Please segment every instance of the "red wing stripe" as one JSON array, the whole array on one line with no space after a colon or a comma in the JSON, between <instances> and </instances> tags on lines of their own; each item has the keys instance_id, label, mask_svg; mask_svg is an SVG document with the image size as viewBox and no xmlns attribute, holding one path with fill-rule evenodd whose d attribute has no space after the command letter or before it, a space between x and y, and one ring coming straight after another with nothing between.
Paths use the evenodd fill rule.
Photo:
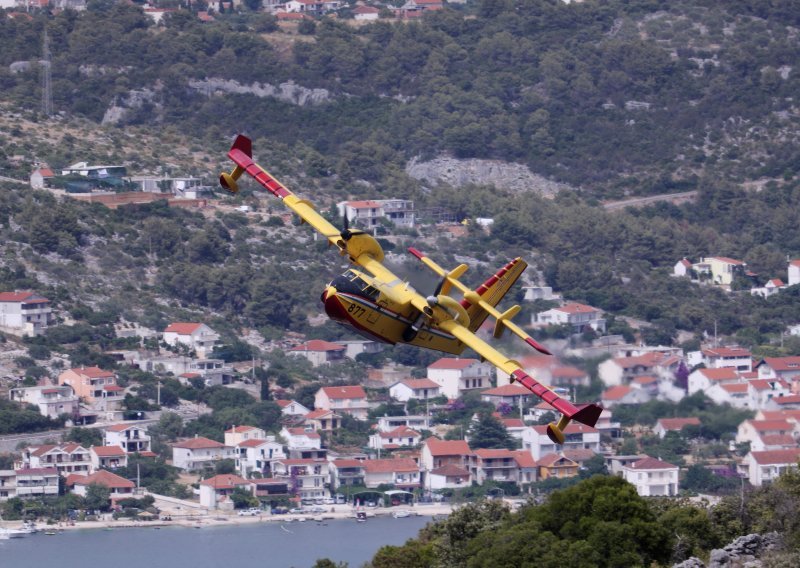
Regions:
<instances>
[{"instance_id":1,"label":"red wing stripe","mask_svg":"<svg viewBox=\"0 0 800 568\"><path fill-rule=\"evenodd\" d=\"M237 148L233 148L229 151L228 155L236 164L245 169L248 174L254 178L257 182L274 195L282 199L291 194L291 192L275 179L270 176L261 168L255 164L251 158L241 150Z\"/></svg>"},{"instance_id":2,"label":"red wing stripe","mask_svg":"<svg viewBox=\"0 0 800 568\"><path fill-rule=\"evenodd\" d=\"M413 247L408 247L408 252L420 260L424 258L426 256L421 252Z\"/></svg>"}]
</instances>

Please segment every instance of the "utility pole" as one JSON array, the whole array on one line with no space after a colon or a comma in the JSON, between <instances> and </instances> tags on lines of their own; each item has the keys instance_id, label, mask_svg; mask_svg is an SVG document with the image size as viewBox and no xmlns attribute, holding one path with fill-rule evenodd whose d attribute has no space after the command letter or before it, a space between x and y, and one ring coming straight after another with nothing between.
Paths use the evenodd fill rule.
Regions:
<instances>
[{"instance_id":1,"label":"utility pole","mask_svg":"<svg viewBox=\"0 0 800 568\"><path fill-rule=\"evenodd\" d=\"M52 86L51 61L51 56L49 48L49 39L47 30L45 29L43 38L42 57L40 64L42 68L42 111L46 117L51 117L53 113Z\"/></svg>"}]
</instances>

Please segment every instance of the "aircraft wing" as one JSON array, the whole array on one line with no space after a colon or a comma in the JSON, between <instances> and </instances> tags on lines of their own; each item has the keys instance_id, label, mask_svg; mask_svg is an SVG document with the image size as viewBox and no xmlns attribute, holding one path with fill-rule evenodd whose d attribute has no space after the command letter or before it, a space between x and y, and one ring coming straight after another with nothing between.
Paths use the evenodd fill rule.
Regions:
<instances>
[{"instance_id":1,"label":"aircraft wing","mask_svg":"<svg viewBox=\"0 0 800 568\"><path fill-rule=\"evenodd\" d=\"M312 226L315 230L327 238L330 243L342 249L343 245L339 229L332 224L316 210L311 202L300 198L289 190L268 172L252 160L252 140L242 135L238 135L227 156L237 165L231 173L223 173L220 177L220 184L231 193L236 193L238 189L237 180L245 172L276 197L280 199L305 222Z\"/></svg>"},{"instance_id":2,"label":"aircraft wing","mask_svg":"<svg viewBox=\"0 0 800 568\"><path fill-rule=\"evenodd\" d=\"M564 428L573 420L594 427L603 409L595 404L576 405L565 399L526 373L517 362L505 356L465 327L451 318L440 322L437 327L451 334L471 348L483 358L510 375L513 381L518 382L550 405L563 416L558 423L551 423L548 427L548 436L556 443L562 444L564 440Z\"/></svg>"}]
</instances>

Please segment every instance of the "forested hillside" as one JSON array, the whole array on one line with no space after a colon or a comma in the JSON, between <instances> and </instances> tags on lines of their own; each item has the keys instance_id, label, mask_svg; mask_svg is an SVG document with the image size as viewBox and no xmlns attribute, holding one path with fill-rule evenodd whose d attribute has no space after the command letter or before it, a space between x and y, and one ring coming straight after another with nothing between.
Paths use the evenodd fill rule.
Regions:
<instances>
[{"instance_id":1,"label":"forested hillside","mask_svg":"<svg viewBox=\"0 0 800 568\"><path fill-rule=\"evenodd\" d=\"M361 26L326 18L287 52L287 38L298 38L262 14L221 14L215 22L201 22L189 11L170 13L158 27L137 6L97 0L85 11L0 19L0 92L11 121L0 137L0 174L26 177L30 166L11 159L20 154L58 166L83 159L120 160L139 174L189 168L215 175L233 134L244 131L254 138L259 161L327 210L332 200L348 197L412 197L419 207L445 207L458 217L495 217L491 235L472 230L469 240L438 242L434 229L398 244L420 243L448 264L457 253L475 260L469 277L479 279L509 255L522 254L539 271L542 283L614 314L637 316L655 325L643 333L647 342L672 342L680 328L698 334L717 328L748 346L765 345L800 316L797 289L766 300L744 294L729 295L667 276L679 258L721 254L745 260L760 281L785 276L787 256L800 256L800 198L797 108L800 10L796 1L618 1L566 4L553 0L486 1L449 8L414 22L378 22ZM313 307L304 288L320 286L333 272L321 248L293 246L309 233L279 223L254 225L232 214L211 219L156 207L113 213L81 204L60 203L38 194L26 199L5 195L3 236L27 256L26 265L50 274L46 281L70 280L76 269L127 270L130 290L87 286L100 302L113 298L129 311L139 304L128 295L142 296L141 311L157 316L150 294L165 294L189 309L204 309L260 327L302 329ZM577 188L549 200L482 187L452 188L416 181L404 172L408 159L446 154L515 161ZM302 105L255 94L218 94L193 82L205 79L233 80L244 86L288 82L326 94L315 103ZM598 205L602 199L697 189L697 203L676 206L667 204L609 214ZM41 85L39 65L9 67L15 62L39 60L45 26L51 46L55 119L40 116ZM303 283L276 299L276 281ZM77 135L48 137L49 131L75 124ZM100 124L111 106L128 109L112 122Z\"/></svg>"}]
</instances>

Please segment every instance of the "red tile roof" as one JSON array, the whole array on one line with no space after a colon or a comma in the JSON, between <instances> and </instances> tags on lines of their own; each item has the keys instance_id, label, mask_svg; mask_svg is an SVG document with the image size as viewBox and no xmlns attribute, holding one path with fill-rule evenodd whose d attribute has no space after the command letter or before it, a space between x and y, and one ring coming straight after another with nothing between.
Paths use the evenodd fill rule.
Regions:
<instances>
[{"instance_id":1,"label":"red tile roof","mask_svg":"<svg viewBox=\"0 0 800 568\"><path fill-rule=\"evenodd\" d=\"M320 434L314 431L307 431L302 427L297 427L293 428L287 428L288 432L293 436L305 436L312 439L316 439L321 438Z\"/></svg>"},{"instance_id":2,"label":"red tile roof","mask_svg":"<svg viewBox=\"0 0 800 568\"><path fill-rule=\"evenodd\" d=\"M257 429L256 427L247 425L242 425L240 426L235 426L225 431L225 433L243 433L252 431Z\"/></svg>"},{"instance_id":3,"label":"red tile roof","mask_svg":"<svg viewBox=\"0 0 800 568\"><path fill-rule=\"evenodd\" d=\"M242 441L236 446L241 447L258 447L269 442L265 439L261 439L253 438L255 439L250 439Z\"/></svg>"},{"instance_id":4,"label":"red tile roof","mask_svg":"<svg viewBox=\"0 0 800 568\"><path fill-rule=\"evenodd\" d=\"M632 387L625 385L618 385L608 389L601 394L601 399L611 401L619 400L621 399L632 391Z\"/></svg>"},{"instance_id":5,"label":"red tile roof","mask_svg":"<svg viewBox=\"0 0 800 568\"><path fill-rule=\"evenodd\" d=\"M636 377L632 379L632 383L642 385L647 385L659 382L658 381L658 378L654 376L648 376L642 376Z\"/></svg>"},{"instance_id":6,"label":"red tile roof","mask_svg":"<svg viewBox=\"0 0 800 568\"><path fill-rule=\"evenodd\" d=\"M521 385L515 384L509 384L485 390L480 394L484 395L504 397L523 396L532 396L531 391Z\"/></svg>"},{"instance_id":7,"label":"red tile roof","mask_svg":"<svg viewBox=\"0 0 800 568\"><path fill-rule=\"evenodd\" d=\"M537 466L537 464L532 455L529 451L521 450L516 450L512 452L512 453L517 464L519 468L533 468Z\"/></svg>"},{"instance_id":8,"label":"red tile roof","mask_svg":"<svg viewBox=\"0 0 800 568\"><path fill-rule=\"evenodd\" d=\"M175 322L170 324L164 331L164 333L170 332L175 333L179 335L190 335L198 329L204 324L200 323L180 322Z\"/></svg>"},{"instance_id":9,"label":"red tile roof","mask_svg":"<svg viewBox=\"0 0 800 568\"><path fill-rule=\"evenodd\" d=\"M625 467L636 470L644 470L667 469L677 469L678 466L673 465L663 461L648 456Z\"/></svg>"},{"instance_id":10,"label":"red tile roof","mask_svg":"<svg viewBox=\"0 0 800 568\"><path fill-rule=\"evenodd\" d=\"M69 369L73 372L85 377L90 378L109 378L114 377L114 372L106 371L95 366L93 367L85 367L75 368Z\"/></svg>"},{"instance_id":11,"label":"red tile roof","mask_svg":"<svg viewBox=\"0 0 800 568\"><path fill-rule=\"evenodd\" d=\"M414 390L419 389L429 389L440 388L440 385L429 379L425 378L419 379L409 379L401 381L400 383Z\"/></svg>"},{"instance_id":12,"label":"red tile roof","mask_svg":"<svg viewBox=\"0 0 800 568\"><path fill-rule=\"evenodd\" d=\"M452 464L450 464L431 470L430 475L437 475L449 477L466 477L468 478L470 474L468 470Z\"/></svg>"},{"instance_id":13,"label":"red tile roof","mask_svg":"<svg viewBox=\"0 0 800 568\"><path fill-rule=\"evenodd\" d=\"M367 473L379 473L402 472L414 472L419 471L419 466L412 458L395 458L393 459L385 459L367 460L362 463Z\"/></svg>"},{"instance_id":14,"label":"red tile roof","mask_svg":"<svg viewBox=\"0 0 800 568\"><path fill-rule=\"evenodd\" d=\"M765 446L776 446L797 447L797 441L789 434L772 434L770 435L763 435L759 437Z\"/></svg>"},{"instance_id":15,"label":"red tile roof","mask_svg":"<svg viewBox=\"0 0 800 568\"><path fill-rule=\"evenodd\" d=\"M740 379L736 369L732 367L724 367L722 368L707 368L699 369L699 372L709 380L712 381L727 381Z\"/></svg>"},{"instance_id":16,"label":"red tile roof","mask_svg":"<svg viewBox=\"0 0 800 568\"><path fill-rule=\"evenodd\" d=\"M24 468L15 470L15 473L19 476L33 475L50 476L57 476L59 472L58 472L57 468L46 467L44 468Z\"/></svg>"},{"instance_id":17,"label":"red tile roof","mask_svg":"<svg viewBox=\"0 0 800 568\"><path fill-rule=\"evenodd\" d=\"M560 307L554 308L555 311L559 311L570 314L593 313L597 313L601 311L599 309L590 306L578 303L569 303Z\"/></svg>"},{"instance_id":18,"label":"red tile roof","mask_svg":"<svg viewBox=\"0 0 800 568\"><path fill-rule=\"evenodd\" d=\"M570 463L562 465L572 467L577 467L577 463L565 456L560 454L555 453L551 453L541 457L538 461L537 464L542 467L549 467L554 465L558 461L562 459Z\"/></svg>"},{"instance_id":19,"label":"red tile roof","mask_svg":"<svg viewBox=\"0 0 800 568\"><path fill-rule=\"evenodd\" d=\"M725 347L718 347L720 348L704 349L701 351L704 356L709 357L751 357L751 352L747 349L736 347L727 348Z\"/></svg>"},{"instance_id":20,"label":"red tile roof","mask_svg":"<svg viewBox=\"0 0 800 568\"><path fill-rule=\"evenodd\" d=\"M473 451L473 454L483 459L491 459L508 458L512 458L513 454L511 450L507 449L478 449Z\"/></svg>"},{"instance_id":21,"label":"red tile roof","mask_svg":"<svg viewBox=\"0 0 800 568\"><path fill-rule=\"evenodd\" d=\"M478 359L466 358L441 358L427 367L428 369L455 370L462 370L474 364L479 363Z\"/></svg>"},{"instance_id":22,"label":"red tile roof","mask_svg":"<svg viewBox=\"0 0 800 568\"><path fill-rule=\"evenodd\" d=\"M523 420L518 418L504 418L506 419L501 418L500 421L507 429L512 428L524 428L525 424Z\"/></svg>"},{"instance_id":23,"label":"red tile roof","mask_svg":"<svg viewBox=\"0 0 800 568\"><path fill-rule=\"evenodd\" d=\"M127 430L132 428L136 428L144 430L142 426L135 424L115 424L105 428L106 431L119 432Z\"/></svg>"},{"instance_id":24,"label":"red tile roof","mask_svg":"<svg viewBox=\"0 0 800 568\"><path fill-rule=\"evenodd\" d=\"M796 464L800 455L800 448L793 448L789 449L762 451L750 452L756 463L760 465L769 465Z\"/></svg>"},{"instance_id":25,"label":"red tile roof","mask_svg":"<svg viewBox=\"0 0 800 568\"><path fill-rule=\"evenodd\" d=\"M359 201L347 201L346 203L349 207L357 209L380 208L381 204L375 201L369 200L361 200Z\"/></svg>"},{"instance_id":26,"label":"red tile roof","mask_svg":"<svg viewBox=\"0 0 800 568\"><path fill-rule=\"evenodd\" d=\"M317 409L306 414L302 417L306 420L318 419L327 416L339 416L335 412L328 410L321 409Z\"/></svg>"},{"instance_id":27,"label":"red tile roof","mask_svg":"<svg viewBox=\"0 0 800 568\"><path fill-rule=\"evenodd\" d=\"M197 449L220 448L226 447L224 444L204 437L194 437L196 438L191 438L184 441L173 444L173 447L188 449Z\"/></svg>"},{"instance_id":28,"label":"red tile roof","mask_svg":"<svg viewBox=\"0 0 800 568\"><path fill-rule=\"evenodd\" d=\"M792 371L800 371L800 356L791 356L789 357L769 357L764 359L764 361L769 367L777 372Z\"/></svg>"},{"instance_id":29,"label":"red tile roof","mask_svg":"<svg viewBox=\"0 0 800 568\"><path fill-rule=\"evenodd\" d=\"M725 263L736 265L743 265L745 262L727 257L719 256L709 257L704 260L718 260Z\"/></svg>"},{"instance_id":30,"label":"red tile roof","mask_svg":"<svg viewBox=\"0 0 800 568\"><path fill-rule=\"evenodd\" d=\"M0 302L10 302L33 303L46 303L50 301L38 295L36 293L28 291L22 292L0 292Z\"/></svg>"},{"instance_id":31,"label":"red tile roof","mask_svg":"<svg viewBox=\"0 0 800 568\"><path fill-rule=\"evenodd\" d=\"M684 426L691 425L701 425L700 419L696 417L689 417L687 418L662 418L657 420L657 425L661 425L664 430L671 431L680 431Z\"/></svg>"},{"instance_id":32,"label":"red tile roof","mask_svg":"<svg viewBox=\"0 0 800 568\"><path fill-rule=\"evenodd\" d=\"M121 447L117 445L111 446L95 446L90 449L99 457L106 457L123 456L127 454Z\"/></svg>"},{"instance_id":33,"label":"red tile roof","mask_svg":"<svg viewBox=\"0 0 800 568\"><path fill-rule=\"evenodd\" d=\"M388 432L381 432L379 437L383 438L412 437L418 437L422 435L412 429L411 429L406 426L400 426Z\"/></svg>"},{"instance_id":34,"label":"red tile roof","mask_svg":"<svg viewBox=\"0 0 800 568\"><path fill-rule=\"evenodd\" d=\"M793 430L793 425L789 422L785 420L748 420L749 424L758 432L773 431L789 431Z\"/></svg>"},{"instance_id":35,"label":"red tile roof","mask_svg":"<svg viewBox=\"0 0 800 568\"><path fill-rule=\"evenodd\" d=\"M782 397L776 397L772 398L773 402L780 405L787 404L796 404L800 403L800 395L787 395Z\"/></svg>"},{"instance_id":36,"label":"red tile roof","mask_svg":"<svg viewBox=\"0 0 800 568\"><path fill-rule=\"evenodd\" d=\"M330 400L355 399L366 399L366 394L362 386L357 385L355 386L323 387L321 389L327 396Z\"/></svg>"},{"instance_id":37,"label":"red tile roof","mask_svg":"<svg viewBox=\"0 0 800 568\"><path fill-rule=\"evenodd\" d=\"M290 349L289 352L319 352L342 351L346 349L346 347L340 344L335 343L322 340L314 339Z\"/></svg>"},{"instance_id":38,"label":"red tile roof","mask_svg":"<svg viewBox=\"0 0 800 568\"><path fill-rule=\"evenodd\" d=\"M215 489L233 489L239 486L248 485L252 483L235 474L220 474L208 479L202 480L199 484L211 487Z\"/></svg>"},{"instance_id":39,"label":"red tile roof","mask_svg":"<svg viewBox=\"0 0 800 568\"><path fill-rule=\"evenodd\" d=\"M466 441L461 440L449 441L442 440L432 437L427 439L424 443L428 448L431 455L435 457L439 456L460 455L468 455L472 453Z\"/></svg>"},{"instance_id":40,"label":"red tile roof","mask_svg":"<svg viewBox=\"0 0 800 568\"><path fill-rule=\"evenodd\" d=\"M121 489L134 488L135 484L131 481L105 470L101 470L75 481L75 485L87 485L95 484L102 485L111 489Z\"/></svg>"},{"instance_id":41,"label":"red tile roof","mask_svg":"<svg viewBox=\"0 0 800 568\"><path fill-rule=\"evenodd\" d=\"M587 373L584 371L575 367L569 366L557 366L552 369L551 373L552 377L557 378L582 378L587 376Z\"/></svg>"},{"instance_id":42,"label":"red tile roof","mask_svg":"<svg viewBox=\"0 0 800 568\"><path fill-rule=\"evenodd\" d=\"M722 389L732 394L740 393L738 394L747 393L749 388L747 383L731 383L727 384L723 384L719 385Z\"/></svg>"}]
</instances>

